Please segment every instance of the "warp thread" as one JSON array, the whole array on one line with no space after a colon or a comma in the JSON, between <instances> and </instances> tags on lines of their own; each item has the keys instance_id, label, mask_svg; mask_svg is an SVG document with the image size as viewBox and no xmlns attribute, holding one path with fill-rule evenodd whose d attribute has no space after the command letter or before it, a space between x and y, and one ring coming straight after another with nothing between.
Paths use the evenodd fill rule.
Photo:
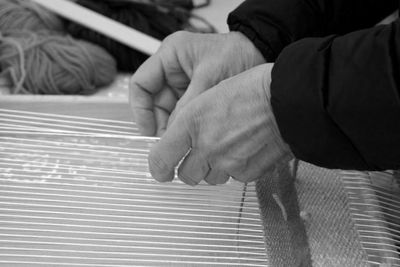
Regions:
<instances>
[{"instance_id":1,"label":"warp thread","mask_svg":"<svg viewBox=\"0 0 400 267\"><path fill-rule=\"evenodd\" d=\"M68 36L57 35L49 32L11 31L0 36L0 67L2 71L2 76L8 78L12 86L12 93L57 94L91 94L95 92L99 86L103 86L108 84L113 80L116 75L116 64L114 59L102 48L84 41L76 40Z\"/></svg>"},{"instance_id":2,"label":"warp thread","mask_svg":"<svg viewBox=\"0 0 400 267\"><path fill-rule=\"evenodd\" d=\"M30 30L34 31L43 30L64 31L64 26L63 21L57 16L51 12L41 7L35 3L31 1L27 0L0 0L0 31L2 32L12 30Z\"/></svg>"},{"instance_id":3,"label":"warp thread","mask_svg":"<svg viewBox=\"0 0 400 267\"><path fill-rule=\"evenodd\" d=\"M69 36L65 35L63 20L34 2L27 0L0 0L0 63L1 75L11 87L11 93L56 94L92 94L101 86L107 85L113 81L116 75L116 62L109 53L99 46L83 41L76 40Z\"/></svg>"},{"instance_id":4,"label":"warp thread","mask_svg":"<svg viewBox=\"0 0 400 267\"><path fill-rule=\"evenodd\" d=\"M163 39L168 35L182 28L179 21L175 18L159 11L153 6L145 4L135 3L127 1L112 1L78 0L76 3L103 15L142 32L146 33L155 38L159 39ZM67 31L74 37L92 42L105 48L116 59L118 69L122 71L133 72L149 57L140 52L107 37L99 33L74 22L69 22L66 27Z\"/></svg>"}]
</instances>

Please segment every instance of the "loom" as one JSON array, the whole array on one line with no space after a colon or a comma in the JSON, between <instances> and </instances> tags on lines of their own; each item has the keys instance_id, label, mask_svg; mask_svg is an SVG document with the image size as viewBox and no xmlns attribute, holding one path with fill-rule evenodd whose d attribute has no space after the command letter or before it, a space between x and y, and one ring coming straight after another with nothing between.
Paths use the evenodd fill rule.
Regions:
<instances>
[{"instance_id":1,"label":"loom","mask_svg":"<svg viewBox=\"0 0 400 267\"><path fill-rule=\"evenodd\" d=\"M77 97L52 97L51 101L44 97L20 96L3 96L0 107L0 266L400 266L400 195L399 176L396 171L378 172L359 172L326 170L301 162L294 180L292 170L285 167L255 183L243 184L233 181L219 187L202 184L193 188L183 184L177 179L170 183L161 184L152 179L147 169L146 156L155 139L139 136L127 104L105 98L101 101ZM284 218L281 208L273 198L271 188L279 194L288 216Z\"/></svg>"},{"instance_id":2,"label":"loom","mask_svg":"<svg viewBox=\"0 0 400 267\"><path fill-rule=\"evenodd\" d=\"M131 117L127 103L98 98L94 100L80 97L3 97L0 101L0 266L229 266L345 266L400 266L400 175L398 171L366 172L328 170L303 163L284 166L255 183L243 184L232 181L224 185L212 186L202 184L191 188L175 180L171 183L159 184L152 179L147 169L146 156L156 139L139 136ZM158 48L159 42L132 30L124 29L115 23L60 0L34 0L67 18L80 22L150 55ZM59 5L72 8L77 12L70 12Z\"/></svg>"}]
</instances>

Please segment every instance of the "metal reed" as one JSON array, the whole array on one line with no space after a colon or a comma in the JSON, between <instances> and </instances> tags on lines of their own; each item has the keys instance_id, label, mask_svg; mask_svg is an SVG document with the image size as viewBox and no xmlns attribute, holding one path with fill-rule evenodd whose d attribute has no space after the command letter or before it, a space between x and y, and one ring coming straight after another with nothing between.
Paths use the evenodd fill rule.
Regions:
<instances>
[{"instance_id":1,"label":"metal reed","mask_svg":"<svg viewBox=\"0 0 400 267\"><path fill-rule=\"evenodd\" d=\"M312 266L400 266L400 175L397 171L373 172L332 171L301 163L295 183L298 203L301 212L294 210L287 221L282 216L281 211L265 193L270 186L268 182L244 185L233 181L221 186L200 185L196 187L189 187L176 180L172 183L160 184L151 178L147 165L147 153L157 138L140 137L134 123L119 121L4 109L0 110L0 266L267 266L272 263L282 267L297 261L281 255L286 251L298 252L299 260L309 248ZM306 241L295 234L304 231L298 219L300 215L305 225Z\"/></svg>"},{"instance_id":2,"label":"metal reed","mask_svg":"<svg viewBox=\"0 0 400 267\"><path fill-rule=\"evenodd\" d=\"M351 215L360 238L360 241L368 256L367 260L369 265L374 266L400 266L400 185L398 177L395 172L390 171L384 172L358 172L342 171L342 177L343 183L348 195L349 201L349 207L351 211Z\"/></svg>"},{"instance_id":3,"label":"metal reed","mask_svg":"<svg viewBox=\"0 0 400 267\"><path fill-rule=\"evenodd\" d=\"M223 186L211 186L203 184L193 188L176 181L171 183L161 184L153 180L148 171L146 156L150 147L157 139L137 136L137 130L133 123L0 109L0 265L7 266L265 266L267 262L262 224L254 184L244 185L233 181Z\"/></svg>"}]
</instances>

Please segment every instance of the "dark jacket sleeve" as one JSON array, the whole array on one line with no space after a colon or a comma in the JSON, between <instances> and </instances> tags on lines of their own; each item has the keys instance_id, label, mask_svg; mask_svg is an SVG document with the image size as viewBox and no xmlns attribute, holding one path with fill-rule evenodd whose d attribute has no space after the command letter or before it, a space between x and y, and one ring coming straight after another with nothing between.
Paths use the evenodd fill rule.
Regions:
<instances>
[{"instance_id":1,"label":"dark jacket sleeve","mask_svg":"<svg viewBox=\"0 0 400 267\"><path fill-rule=\"evenodd\" d=\"M341 36L330 36L323 38L305 38L286 47L279 56L272 71L271 100L274 113L283 139L288 143L297 158L327 168L370 170L400 169L400 22L398 20L391 24L358 31Z\"/></svg>"},{"instance_id":2,"label":"dark jacket sleeve","mask_svg":"<svg viewBox=\"0 0 400 267\"><path fill-rule=\"evenodd\" d=\"M240 31L248 37L262 53L268 62L273 62L284 47L293 42L306 37L320 37L332 34L344 34L352 31L371 27L395 10L398 6L398 0L289 0L247 0L229 15L228 22L231 31Z\"/></svg>"}]
</instances>

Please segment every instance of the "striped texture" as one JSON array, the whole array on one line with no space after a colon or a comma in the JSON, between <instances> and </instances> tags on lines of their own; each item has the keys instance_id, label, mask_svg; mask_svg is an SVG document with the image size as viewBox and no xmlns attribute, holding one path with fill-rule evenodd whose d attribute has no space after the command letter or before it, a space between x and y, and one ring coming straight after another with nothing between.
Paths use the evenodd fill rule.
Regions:
<instances>
[{"instance_id":1,"label":"striped texture","mask_svg":"<svg viewBox=\"0 0 400 267\"><path fill-rule=\"evenodd\" d=\"M400 266L400 186L398 178L396 182L396 172L368 172L342 171L342 180L348 196L351 215L358 233L360 242L367 255L367 261L370 266Z\"/></svg>"},{"instance_id":2,"label":"striped texture","mask_svg":"<svg viewBox=\"0 0 400 267\"><path fill-rule=\"evenodd\" d=\"M130 123L6 110L0 110L0 266L266 266L267 262L262 224L254 184L245 185L234 182L221 186L200 185L194 188L183 184L176 180L172 183L160 184L152 179L147 169L147 152L156 139L137 136L135 124Z\"/></svg>"},{"instance_id":3,"label":"striped texture","mask_svg":"<svg viewBox=\"0 0 400 267\"><path fill-rule=\"evenodd\" d=\"M185 185L176 180L172 183L159 184L150 177L147 167L147 154L151 146L157 139L140 137L134 123L128 122L4 109L0 110L0 266L269 266L309 266L311 261L313 266L399 266L400 220L400 194L398 172L340 172L323 169L304 163L300 164L296 181L291 180L286 168L271 179L260 180L257 185L231 182L222 186L210 186L202 184L194 188ZM270 194L279 191L288 215L288 222L283 218L282 211Z\"/></svg>"}]
</instances>

